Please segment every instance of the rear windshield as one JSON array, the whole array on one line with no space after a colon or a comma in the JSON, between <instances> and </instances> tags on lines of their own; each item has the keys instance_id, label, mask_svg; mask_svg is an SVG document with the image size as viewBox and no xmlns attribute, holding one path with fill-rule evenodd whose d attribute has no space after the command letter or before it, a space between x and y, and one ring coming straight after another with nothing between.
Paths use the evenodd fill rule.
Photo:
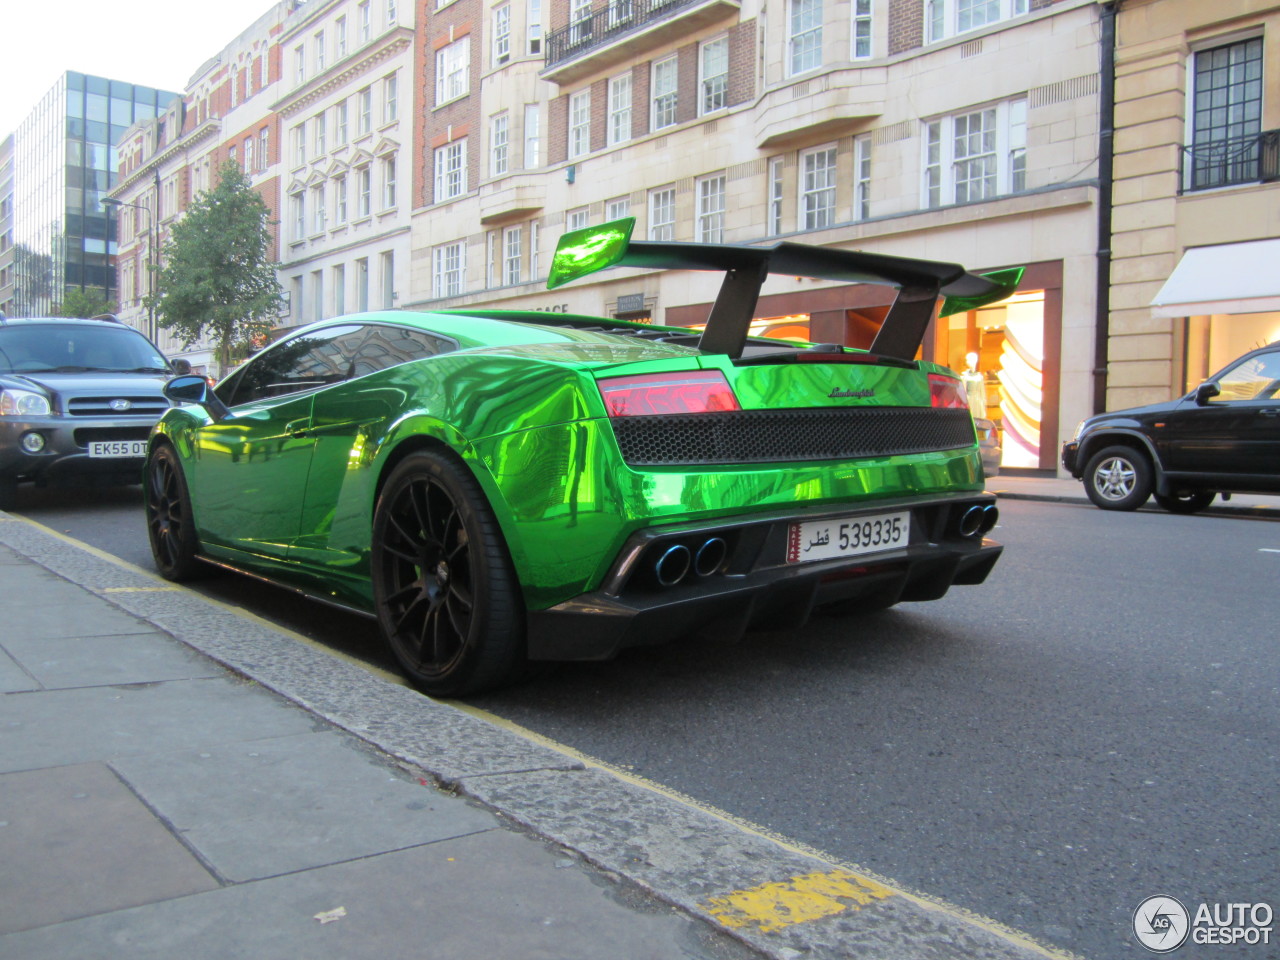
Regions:
<instances>
[{"instance_id":1,"label":"rear windshield","mask_svg":"<svg viewBox=\"0 0 1280 960\"><path fill-rule=\"evenodd\" d=\"M129 327L96 326L50 323L46 324L0 325L0 373L36 374L54 372L167 372L167 361L145 338Z\"/></svg>"}]
</instances>

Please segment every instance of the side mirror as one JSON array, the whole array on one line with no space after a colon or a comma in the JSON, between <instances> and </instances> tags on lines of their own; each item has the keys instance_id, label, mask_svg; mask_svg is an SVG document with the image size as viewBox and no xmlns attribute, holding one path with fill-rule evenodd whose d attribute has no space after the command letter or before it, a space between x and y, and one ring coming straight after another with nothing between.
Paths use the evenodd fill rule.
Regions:
<instances>
[{"instance_id":1,"label":"side mirror","mask_svg":"<svg viewBox=\"0 0 1280 960\"><path fill-rule=\"evenodd\" d=\"M165 397L175 404L182 403L196 404L204 408L215 421L221 421L231 416L230 411L214 392L205 378L195 373L172 378L164 385L163 392Z\"/></svg>"},{"instance_id":2,"label":"side mirror","mask_svg":"<svg viewBox=\"0 0 1280 960\"><path fill-rule=\"evenodd\" d=\"M182 376L187 375L192 373L192 365L186 358L179 358L172 361L171 366L176 374Z\"/></svg>"},{"instance_id":3,"label":"side mirror","mask_svg":"<svg viewBox=\"0 0 1280 960\"><path fill-rule=\"evenodd\" d=\"M1219 395L1221 391L1219 385L1213 382L1206 382L1199 385L1194 394L1194 399L1197 404L1202 406L1207 404L1210 399Z\"/></svg>"}]
</instances>

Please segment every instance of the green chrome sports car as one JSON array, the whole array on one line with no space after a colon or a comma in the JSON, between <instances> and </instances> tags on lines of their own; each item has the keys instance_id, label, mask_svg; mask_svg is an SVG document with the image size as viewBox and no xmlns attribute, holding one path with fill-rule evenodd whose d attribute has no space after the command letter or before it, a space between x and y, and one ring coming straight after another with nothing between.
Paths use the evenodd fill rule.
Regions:
<instances>
[{"instance_id":1,"label":"green chrome sports car","mask_svg":"<svg viewBox=\"0 0 1280 960\"><path fill-rule=\"evenodd\" d=\"M985 492L979 451L960 380L946 368L913 359L941 293L946 314L1004 298L1015 288L1020 270L977 276L956 265L782 243L764 247L630 241L630 219L565 235L556 251L549 287L610 265L724 271L725 279L703 332L563 314L483 310L364 313L311 324L266 348L212 389L198 376L177 377L165 390L174 403L152 433L145 475L146 515L155 562L163 577L181 581L208 563L245 571L375 618L406 674L427 693L452 697L507 683L531 659L604 659L631 645L663 642L704 628L731 638L764 617L800 624L818 604L858 612L942 596L951 585L982 582L1002 550L984 536L996 522L994 498ZM870 351L751 338L747 327L767 273L897 285L899 294Z\"/></svg>"}]
</instances>

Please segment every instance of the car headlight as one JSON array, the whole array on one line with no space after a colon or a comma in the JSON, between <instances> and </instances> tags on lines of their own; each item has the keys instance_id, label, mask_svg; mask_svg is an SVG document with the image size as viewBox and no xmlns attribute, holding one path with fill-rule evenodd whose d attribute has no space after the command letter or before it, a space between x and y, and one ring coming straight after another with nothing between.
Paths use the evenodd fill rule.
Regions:
<instances>
[{"instance_id":1,"label":"car headlight","mask_svg":"<svg viewBox=\"0 0 1280 960\"><path fill-rule=\"evenodd\" d=\"M49 399L45 395L29 391L17 389L2 389L0 393L0 416L26 417L41 416L47 416L51 414L51 405Z\"/></svg>"}]
</instances>

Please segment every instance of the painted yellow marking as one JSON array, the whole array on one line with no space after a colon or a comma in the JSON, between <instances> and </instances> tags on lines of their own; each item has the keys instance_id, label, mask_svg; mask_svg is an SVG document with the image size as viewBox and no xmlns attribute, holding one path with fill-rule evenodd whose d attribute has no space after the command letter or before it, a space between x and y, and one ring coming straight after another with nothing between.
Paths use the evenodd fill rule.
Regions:
<instances>
[{"instance_id":1,"label":"painted yellow marking","mask_svg":"<svg viewBox=\"0 0 1280 960\"><path fill-rule=\"evenodd\" d=\"M862 907L895 895L895 891L868 878L843 870L809 874L711 898L702 906L723 925L733 929L754 927L765 933L775 932L789 926L819 919Z\"/></svg>"}]
</instances>

